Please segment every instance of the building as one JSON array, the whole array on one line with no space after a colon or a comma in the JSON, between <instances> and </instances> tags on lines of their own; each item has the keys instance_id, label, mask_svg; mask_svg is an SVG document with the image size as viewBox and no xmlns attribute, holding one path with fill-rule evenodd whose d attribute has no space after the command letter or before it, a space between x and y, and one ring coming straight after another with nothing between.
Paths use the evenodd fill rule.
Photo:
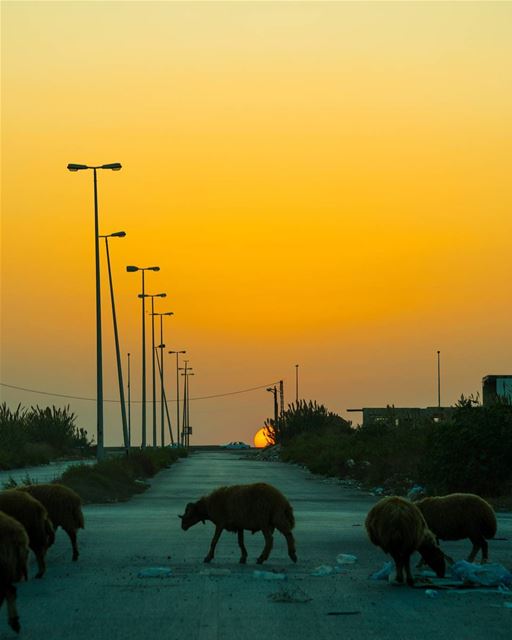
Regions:
<instances>
[{"instance_id":1,"label":"building","mask_svg":"<svg viewBox=\"0 0 512 640\"><path fill-rule=\"evenodd\" d=\"M484 406L486 406L494 403L498 400L508 400L512 405L512 375L488 375L482 378L482 401Z\"/></svg>"},{"instance_id":2,"label":"building","mask_svg":"<svg viewBox=\"0 0 512 640\"><path fill-rule=\"evenodd\" d=\"M405 408L401 407L388 406L381 408L348 409L349 412L362 412L363 416L362 426L369 426L381 423L393 423L397 426L401 424L408 424L413 425L418 422L426 420L430 420L437 422L449 419L454 411L454 407L428 407L424 408L412 407Z\"/></svg>"}]
</instances>

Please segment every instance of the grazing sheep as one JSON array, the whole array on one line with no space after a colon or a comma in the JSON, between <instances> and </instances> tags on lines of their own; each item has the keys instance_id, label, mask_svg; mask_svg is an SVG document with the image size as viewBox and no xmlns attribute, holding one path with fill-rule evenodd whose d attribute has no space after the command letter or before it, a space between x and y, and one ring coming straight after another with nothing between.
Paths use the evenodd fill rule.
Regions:
<instances>
[{"instance_id":1,"label":"grazing sheep","mask_svg":"<svg viewBox=\"0 0 512 640\"><path fill-rule=\"evenodd\" d=\"M295 523L292 507L282 493L272 486L264 483L221 487L194 503L188 503L184 515L179 516L182 520L182 529L186 530L200 521L211 520L216 527L209 551L203 562L209 563L213 558L216 545L224 529L238 534L238 543L242 553L239 563L246 564L247 552L244 543L244 528L252 532L261 531L265 538L265 546L256 563L261 564L268 559L273 543L273 532L276 527L286 538L289 556L293 562L297 561L294 538L291 532Z\"/></svg>"},{"instance_id":2,"label":"grazing sheep","mask_svg":"<svg viewBox=\"0 0 512 640\"><path fill-rule=\"evenodd\" d=\"M495 536L497 528L496 516L491 505L476 494L455 493L444 496L423 498L415 503L423 514L428 526L438 539L445 540L458 540L469 538L473 545L468 561L473 562L479 550L482 550L482 564L488 560L488 544L486 540ZM447 555L448 561L453 562Z\"/></svg>"},{"instance_id":3,"label":"grazing sheep","mask_svg":"<svg viewBox=\"0 0 512 640\"><path fill-rule=\"evenodd\" d=\"M405 568L407 584L413 586L414 582L410 569L410 557L417 550L439 577L444 577L445 569L444 555L437 545L434 534L429 530L420 510L414 504L403 498L395 496L390 496L384 498L372 507L367 516L365 523L368 535L372 543L382 548L384 552L390 554L396 564L396 581L403 584L403 569Z\"/></svg>"},{"instance_id":4,"label":"grazing sheep","mask_svg":"<svg viewBox=\"0 0 512 640\"><path fill-rule=\"evenodd\" d=\"M23 525L28 535L30 548L34 551L37 560L38 568L38 572L35 578L41 578L44 574L46 569L45 558L48 547L52 545L55 539L54 530L45 507L37 500L28 494L14 489L4 491L0 492L0 510L4 512L15 519Z\"/></svg>"},{"instance_id":5,"label":"grazing sheep","mask_svg":"<svg viewBox=\"0 0 512 640\"><path fill-rule=\"evenodd\" d=\"M26 492L43 504L46 509L55 530L60 526L67 534L71 542L73 551L72 560L74 561L78 560L79 554L77 543L77 530L84 527L84 519L81 507L82 502L80 496L73 490L63 485L62 484L42 484L26 485L17 489Z\"/></svg>"},{"instance_id":6,"label":"grazing sheep","mask_svg":"<svg viewBox=\"0 0 512 640\"><path fill-rule=\"evenodd\" d=\"M20 632L20 625L16 605L16 588L13 583L27 578L27 561L29 550L29 542L27 534L24 528L18 521L0 511L0 607L7 599L8 617L8 623L15 632Z\"/></svg>"}]
</instances>

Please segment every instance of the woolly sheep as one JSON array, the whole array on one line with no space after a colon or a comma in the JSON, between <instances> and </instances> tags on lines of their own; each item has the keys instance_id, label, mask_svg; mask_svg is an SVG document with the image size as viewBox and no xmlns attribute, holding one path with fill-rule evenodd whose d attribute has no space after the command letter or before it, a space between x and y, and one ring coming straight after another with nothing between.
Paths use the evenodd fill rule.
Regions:
<instances>
[{"instance_id":1,"label":"woolly sheep","mask_svg":"<svg viewBox=\"0 0 512 640\"><path fill-rule=\"evenodd\" d=\"M8 623L15 632L20 632L20 625L16 605L16 598L17 592L14 583L27 578L27 561L29 550L29 542L27 534L24 528L18 521L4 513L0 511L0 607L7 599Z\"/></svg>"},{"instance_id":2,"label":"woolly sheep","mask_svg":"<svg viewBox=\"0 0 512 640\"><path fill-rule=\"evenodd\" d=\"M84 519L81 507L82 502L80 496L73 490L63 485L51 483L53 484L42 484L26 485L17 489L26 492L43 504L46 509L55 530L60 526L67 534L71 542L73 551L72 560L74 561L78 560L79 554L77 543L77 530L84 527Z\"/></svg>"},{"instance_id":3,"label":"woolly sheep","mask_svg":"<svg viewBox=\"0 0 512 640\"><path fill-rule=\"evenodd\" d=\"M262 483L243 485L237 485L221 487L194 503L188 503L184 515L179 516L182 520L182 529L186 530L201 521L210 520L215 524L215 532L207 555L203 562L208 563L213 559L216 545L223 530L237 532L241 554L240 563L246 564L247 552L244 543L244 529L252 532L261 531L265 538L265 546L256 563L261 564L268 559L273 543L273 532L276 527L286 538L289 556L293 562L297 561L294 537L291 532L295 523L292 507L284 495L272 485Z\"/></svg>"},{"instance_id":4,"label":"woolly sheep","mask_svg":"<svg viewBox=\"0 0 512 640\"><path fill-rule=\"evenodd\" d=\"M407 584L412 587L414 583L410 568L410 557L415 551L419 551L423 558L439 577L444 577L445 569L444 555L437 545L435 537L428 527L420 511L414 504L403 498L395 496L390 496L384 498L372 507L367 516L365 524L369 538L373 544L382 548L384 552L390 554L396 564L396 581L403 584L403 569L405 568Z\"/></svg>"},{"instance_id":5,"label":"woolly sheep","mask_svg":"<svg viewBox=\"0 0 512 640\"><path fill-rule=\"evenodd\" d=\"M428 526L439 540L458 540L469 538L473 545L468 561L473 562L479 550L482 550L482 564L488 560L488 544L486 540L495 536L497 528L496 516L491 505L476 494L455 493L444 496L423 498L415 503L423 514ZM452 562L451 558L446 557Z\"/></svg>"},{"instance_id":6,"label":"woolly sheep","mask_svg":"<svg viewBox=\"0 0 512 640\"><path fill-rule=\"evenodd\" d=\"M37 500L26 493L13 489L0 492L0 510L4 512L15 519L23 525L28 535L29 541L29 545L35 554L38 566L38 572L35 578L40 578L44 575L46 568L45 557L48 547L53 544L55 537L53 527L44 506Z\"/></svg>"}]
</instances>

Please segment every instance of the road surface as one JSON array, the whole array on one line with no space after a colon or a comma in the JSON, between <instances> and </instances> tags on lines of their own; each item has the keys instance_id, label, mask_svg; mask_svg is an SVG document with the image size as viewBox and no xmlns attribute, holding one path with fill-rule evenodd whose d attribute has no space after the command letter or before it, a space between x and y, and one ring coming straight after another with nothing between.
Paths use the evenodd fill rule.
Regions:
<instances>
[{"instance_id":1,"label":"road surface","mask_svg":"<svg viewBox=\"0 0 512 640\"><path fill-rule=\"evenodd\" d=\"M85 507L86 529L79 534L80 562L71 563L71 549L63 531L58 532L56 545L49 551L47 576L19 585L19 605L23 640L113 640L172 639L201 640L224 639L261 640L334 639L353 640L378 639L495 640L509 638L512 625L512 611L504 606L512 597L492 592L442 593L431 599L423 590L392 586L386 582L368 580L368 575L381 567L388 557L368 542L363 525L366 512L377 499L357 490L330 484L296 466L243 458L238 452L196 453L158 474L150 489L126 503ZM178 518L187 503L223 484L268 481L283 491L293 504L297 522L295 532L299 562L295 565L288 559L284 538L276 531L272 555L262 567L254 563L263 546L262 534L245 535L249 556L247 565L238 565L239 553L236 536L224 531L217 548L216 559L209 565L202 564L214 529L211 523L197 525L185 533ZM338 553L357 555L357 562L342 567L344 572L317 578L309 575L318 565L335 565ZM511 541L490 542L491 559L512 567ZM165 578L139 578L139 571L154 567L170 567L173 575ZM284 588L288 594L312 599L307 602L279 603L268 598ZM499 535L512 540L512 514L502 514L499 519ZM453 557L462 558L469 552L470 542L447 543L446 549ZM285 573L287 580L267 580L253 576L254 569ZM16 637L7 627L5 605L0 613L0 638ZM204 570L223 570L224 575L203 575ZM36 571L31 560L31 576Z\"/></svg>"}]
</instances>

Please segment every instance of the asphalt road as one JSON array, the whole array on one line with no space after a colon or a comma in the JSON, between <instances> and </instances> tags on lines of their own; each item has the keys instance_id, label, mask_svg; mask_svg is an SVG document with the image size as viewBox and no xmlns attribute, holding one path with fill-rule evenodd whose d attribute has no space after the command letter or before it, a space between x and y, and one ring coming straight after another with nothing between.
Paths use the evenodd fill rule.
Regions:
<instances>
[{"instance_id":1,"label":"asphalt road","mask_svg":"<svg viewBox=\"0 0 512 640\"><path fill-rule=\"evenodd\" d=\"M491 592L441 593L430 599L424 590L393 586L384 581L369 581L368 575L382 566L388 558L367 540L363 524L366 513L377 498L356 490L329 484L295 466L244 459L238 453L197 453L159 474L148 491L127 503L85 507L86 529L79 534L80 560L72 564L70 544L60 530L54 547L49 551L47 575L41 580L32 579L18 587L18 604L24 640L140 640L144 638L202 640L219 639L324 639L363 640L367 638L459 640L502 639L511 637L512 611L504 606L512 597ZM187 503L223 484L256 482L271 482L287 495L295 509L298 562L295 566L288 558L284 538L276 531L272 555L262 567L254 563L263 546L262 534L246 535L248 565L238 565L239 552L235 534L223 533L212 565L202 564L214 529L210 522L182 532L178 517ZM490 558L512 568L512 513L499 515L499 536L510 540L490 542ZM338 553L357 555L356 563L342 566L343 572L322 577L309 575L318 565L335 565ZM137 576L142 569L164 566L173 570L169 578L147 578ZM307 602L274 602L268 597L284 589L289 594L312 598ZM447 544L446 549L453 557L464 558L470 550L469 541ZM254 569L285 573L287 580L268 580L254 576ZM0 638L16 637L7 627L5 605L0 612ZM214 570L225 575L206 575L202 572ZM36 571L31 560L31 576Z\"/></svg>"}]
</instances>

